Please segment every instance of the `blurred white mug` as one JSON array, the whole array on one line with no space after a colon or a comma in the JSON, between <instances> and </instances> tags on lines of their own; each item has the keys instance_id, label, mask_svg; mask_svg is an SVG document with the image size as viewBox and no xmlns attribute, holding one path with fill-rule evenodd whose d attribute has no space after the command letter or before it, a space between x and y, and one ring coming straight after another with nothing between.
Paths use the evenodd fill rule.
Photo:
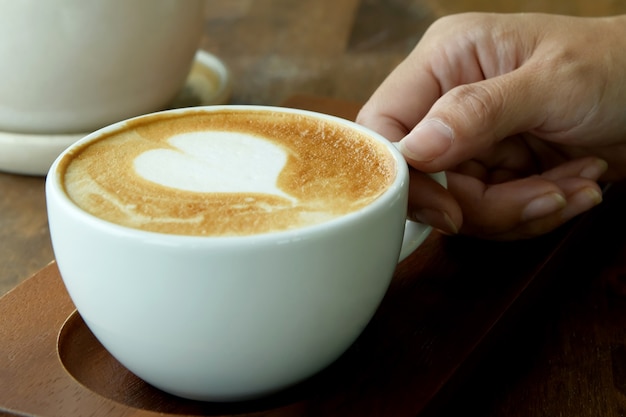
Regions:
<instances>
[{"instance_id":1,"label":"blurred white mug","mask_svg":"<svg viewBox=\"0 0 626 417\"><path fill-rule=\"evenodd\" d=\"M204 0L0 0L0 126L0 131L41 134L60 134L89 132L122 119L162 109L170 102L184 84L202 35Z\"/></svg>"}]
</instances>

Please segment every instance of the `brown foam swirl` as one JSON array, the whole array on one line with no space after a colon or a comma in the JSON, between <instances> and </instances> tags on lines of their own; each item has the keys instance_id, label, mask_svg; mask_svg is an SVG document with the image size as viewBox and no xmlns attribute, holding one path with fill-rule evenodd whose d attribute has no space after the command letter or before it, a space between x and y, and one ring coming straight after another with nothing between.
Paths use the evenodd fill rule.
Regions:
<instances>
[{"instance_id":1,"label":"brown foam swirl","mask_svg":"<svg viewBox=\"0 0 626 417\"><path fill-rule=\"evenodd\" d=\"M301 115L287 113L228 109L215 112L194 111L183 114L167 113L149 116L126 123L123 127L69 153L62 161L61 171L67 194L82 209L105 220L125 226L149 231L186 235L229 236L248 235L293 229L319 223L360 209L379 197L395 178L395 161L384 146L366 135L336 123ZM245 133L262 137L285 150L288 159L277 180L276 187L294 199L290 199L277 195L251 192L241 193L211 193L187 191L161 185L146 179L136 173L132 163L141 153L156 149L172 149L169 139L177 135L193 132L206 132L206 136L216 131Z\"/></svg>"}]
</instances>

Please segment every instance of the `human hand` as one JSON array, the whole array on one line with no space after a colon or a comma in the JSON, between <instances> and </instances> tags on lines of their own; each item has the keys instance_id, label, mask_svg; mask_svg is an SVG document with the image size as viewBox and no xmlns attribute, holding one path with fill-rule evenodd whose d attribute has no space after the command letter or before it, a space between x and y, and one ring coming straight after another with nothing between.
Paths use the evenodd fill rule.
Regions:
<instances>
[{"instance_id":1,"label":"human hand","mask_svg":"<svg viewBox=\"0 0 626 417\"><path fill-rule=\"evenodd\" d=\"M538 14L515 14L505 15L472 13L444 17L433 24L413 51L387 78L361 110L356 121L395 141L400 140L400 148L412 168L410 215L449 233L459 232L495 239L518 239L546 233L599 203L603 197L598 182L626 178L626 16L602 18L585 18ZM434 172L447 170L449 193L418 172Z\"/></svg>"}]
</instances>

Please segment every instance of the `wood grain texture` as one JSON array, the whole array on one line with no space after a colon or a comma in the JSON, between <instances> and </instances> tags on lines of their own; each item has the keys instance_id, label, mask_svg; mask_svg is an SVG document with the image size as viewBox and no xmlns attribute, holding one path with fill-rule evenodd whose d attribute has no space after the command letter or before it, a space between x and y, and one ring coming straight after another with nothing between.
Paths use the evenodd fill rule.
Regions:
<instances>
[{"instance_id":1,"label":"wood grain texture","mask_svg":"<svg viewBox=\"0 0 626 417\"><path fill-rule=\"evenodd\" d=\"M22 176L0 173L0 295L5 293L24 279L49 263L53 258L52 249L49 236L44 191L44 182L43 178Z\"/></svg>"}]
</instances>

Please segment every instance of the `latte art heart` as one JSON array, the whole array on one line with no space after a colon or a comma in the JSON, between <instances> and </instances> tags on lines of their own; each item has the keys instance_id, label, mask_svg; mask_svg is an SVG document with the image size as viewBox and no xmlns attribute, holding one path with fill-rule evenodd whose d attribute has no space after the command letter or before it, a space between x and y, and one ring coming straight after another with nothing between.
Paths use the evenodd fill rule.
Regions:
<instances>
[{"instance_id":1,"label":"latte art heart","mask_svg":"<svg viewBox=\"0 0 626 417\"><path fill-rule=\"evenodd\" d=\"M175 136L167 141L176 149L157 149L146 151L133 160L135 169L143 178L161 185L181 190L206 193L253 193L270 194L290 199L292 198L277 187L278 176L287 162L287 154L283 149L268 141L256 136L234 132L192 132Z\"/></svg>"}]
</instances>

